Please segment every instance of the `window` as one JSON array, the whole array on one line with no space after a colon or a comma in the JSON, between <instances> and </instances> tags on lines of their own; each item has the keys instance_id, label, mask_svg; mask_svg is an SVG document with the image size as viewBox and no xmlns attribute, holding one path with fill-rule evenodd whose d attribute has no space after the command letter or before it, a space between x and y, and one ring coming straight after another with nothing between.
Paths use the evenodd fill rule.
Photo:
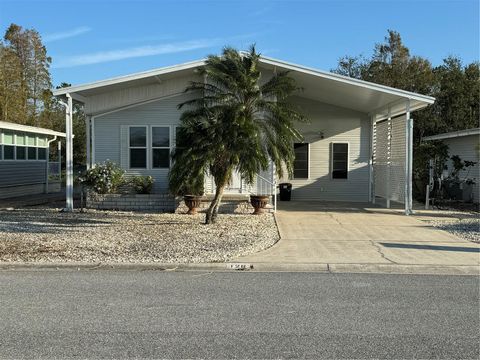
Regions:
<instances>
[{"instance_id":1,"label":"window","mask_svg":"<svg viewBox=\"0 0 480 360\"><path fill-rule=\"evenodd\" d=\"M14 134L11 132L4 132L3 135L3 144L13 145L14 143Z\"/></svg>"},{"instance_id":2,"label":"window","mask_svg":"<svg viewBox=\"0 0 480 360\"><path fill-rule=\"evenodd\" d=\"M47 149L45 148L38 148L38 160L46 160L47 158Z\"/></svg>"},{"instance_id":3,"label":"window","mask_svg":"<svg viewBox=\"0 0 480 360\"><path fill-rule=\"evenodd\" d=\"M36 160L36 148L34 147L28 147L27 154L28 160Z\"/></svg>"},{"instance_id":4,"label":"window","mask_svg":"<svg viewBox=\"0 0 480 360\"><path fill-rule=\"evenodd\" d=\"M47 138L43 137L38 137L37 140L37 145L40 147L47 146Z\"/></svg>"},{"instance_id":5,"label":"window","mask_svg":"<svg viewBox=\"0 0 480 360\"><path fill-rule=\"evenodd\" d=\"M152 127L152 140L151 144L152 150L152 168L169 168L170 164L170 127Z\"/></svg>"},{"instance_id":6,"label":"window","mask_svg":"<svg viewBox=\"0 0 480 360\"><path fill-rule=\"evenodd\" d=\"M347 179L348 175L348 143L332 143L332 179Z\"/></svg>"},{"instance_id":7,"label":"window","mask_svg":"<svg viewBox=\"0 0 480 360\"><path fill-rule=\"evenodd\" d=\"M308 165L309 163L309 143L294 143L294 150L295 156L293 173L295 179L308 179L309 173Z\"/></svg>"},{"instance_id":8,"label":"window","mask_svg":"<svg viewBox=\"0 0 480 360\"><path fill-rule=\"evenodd\" d=\"M6 160L13 160L14 158L14 151L15 147L10 145L4 145L4 155L3 159Z\"/></svg>"},{"instance_id":9,"label":"window","mask_svg":"<svg viewBox=\"0 0 480 360\"><path fill-rule=\"evenodd\" d=\"M25 160L26 156L26 148L22 146L17 146L16 149L16 159L19 160ZM18 141L18 136L17 139Z\"/></svg>"},{"instance_id":10,"label":"window","mask_svg":"<svg viewBox=\"0 0 480 360\"><path fill-rule=\"evenodd\" d=\"M16 137L16 145L25 145L25 135L23 134L17 134Z\"/></svg>"},{"instance_id":11,"label":"window","mask_svg":"<svg viewBox=\"0 0 480 360\"><path fill-rule=\"evenodd\" d=\"M36 137L31 135L28 135L27 138L27 145L30 146L34 146L36 145L35 142Z\"/></svg>"},{"instance_id":12,"label":"window","mask_svg":"<svg viewBox=\"0 0 480 360\"><path fill-rule=\"evenodd\" d=\"M146 143L147 135L147 129L145 126L139 127L133 126L129 128L129 136L130 168L146 168L147 162L147 141Z\"/></svg>"}]
</instances>

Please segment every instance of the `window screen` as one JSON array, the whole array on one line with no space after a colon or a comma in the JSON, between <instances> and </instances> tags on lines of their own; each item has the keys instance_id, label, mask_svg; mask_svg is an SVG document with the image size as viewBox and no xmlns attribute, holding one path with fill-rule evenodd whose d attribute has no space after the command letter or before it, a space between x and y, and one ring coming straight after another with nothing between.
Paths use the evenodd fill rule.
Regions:
<instances>
[{"instance_id":1,"label":"window screen","mask_svg":"<svg viewBox=\"0 0 480 360\"><path fill-rule=\"evenodd\" d=\"M308 165L309 161L308 156L309 156L308 151L309 143L295 143L294 146L295 157L294 164L294 179L307 179L309 174L308 173Z\"/></svg>"},{"instance_id":2,"label":"window screen","mask_svg":"<svg viewBox=\"0 0 480 360\"><path fill-rule=\"evenodd\" d=\"M348 175L348 143L332 143L332 179L347 179Z\"/></svg>"}]
</instances>

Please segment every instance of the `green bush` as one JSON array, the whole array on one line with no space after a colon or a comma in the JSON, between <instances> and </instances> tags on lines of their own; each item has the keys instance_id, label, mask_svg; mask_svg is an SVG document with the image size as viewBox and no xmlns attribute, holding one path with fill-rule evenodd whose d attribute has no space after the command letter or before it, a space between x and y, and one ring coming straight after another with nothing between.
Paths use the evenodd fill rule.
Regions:
<instances>
[{"instance_id":1,"label":"green bush","mask_svg":"<svg viewBox=\"0 0 480 360\"><path fill-rule=\"evenodd\" d=\"M78 179L82 184L99 194L115 193L120 185L125 184L124 175L124 170L114 163L115 162L107 161L105 163L97 164L92 168L86 171L85 174Z\"/></svg>"},{"instance_id":2,"label":"green bush","mask_svg":"<svg viewBox=\"0 0 480 360\"><path fill-rule=\"evenodd\" d=\"M135 176L130 178L128 182L129 184L137 194L149 194L152 192L153 188L154 180L152 176Z\"/></svg>"}]
</instances>

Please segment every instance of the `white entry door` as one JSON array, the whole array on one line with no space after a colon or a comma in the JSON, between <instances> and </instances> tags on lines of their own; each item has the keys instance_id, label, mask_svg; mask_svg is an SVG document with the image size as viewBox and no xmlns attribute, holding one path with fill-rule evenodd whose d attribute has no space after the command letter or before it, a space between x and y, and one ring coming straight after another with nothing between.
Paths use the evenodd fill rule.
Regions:
<instances>
[{"instance_id":1,"label":"white entry door","mask_svg":"<svg viewBox=\"0 0 480 360\"><path fill-rule=\"evenodd\" d=\"M231 178L230 182L225 189L224 193L229 193L233 194L242 193L242 180L240 175L238 172L234 171Z\"/></svg>"}]
</instances>

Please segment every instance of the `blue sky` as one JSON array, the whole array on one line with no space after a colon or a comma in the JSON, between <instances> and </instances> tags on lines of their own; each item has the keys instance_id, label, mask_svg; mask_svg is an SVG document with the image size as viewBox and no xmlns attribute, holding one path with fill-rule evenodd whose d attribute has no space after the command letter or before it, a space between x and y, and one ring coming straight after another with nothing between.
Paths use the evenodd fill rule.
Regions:
<instances>
[{"instance_id":1,"label":"blue sky","mask_svg":"<svg viewBox=\"0 0 480 360\"><path fill-rule=\"evenodd\" d=\"M238 1L184 0L170 1L42 1L0 0L0 29L3 33L11 22L38 30L43 37L48 53L53 59L51 71L54 85L64 82L78 84L198 59L212 53L217 53L227 44L244 50L252 42L265 55L325 70L335 67L339 57L344 55L371 54L374 44L382 41L388 29L398 30L412 54L427 57L436 66L448 55L458 55L466 63L479 60L479 0L413 0L325 1L321 0L299 1L259 1L248 0Z\"/></svg>"}]
</instances>

